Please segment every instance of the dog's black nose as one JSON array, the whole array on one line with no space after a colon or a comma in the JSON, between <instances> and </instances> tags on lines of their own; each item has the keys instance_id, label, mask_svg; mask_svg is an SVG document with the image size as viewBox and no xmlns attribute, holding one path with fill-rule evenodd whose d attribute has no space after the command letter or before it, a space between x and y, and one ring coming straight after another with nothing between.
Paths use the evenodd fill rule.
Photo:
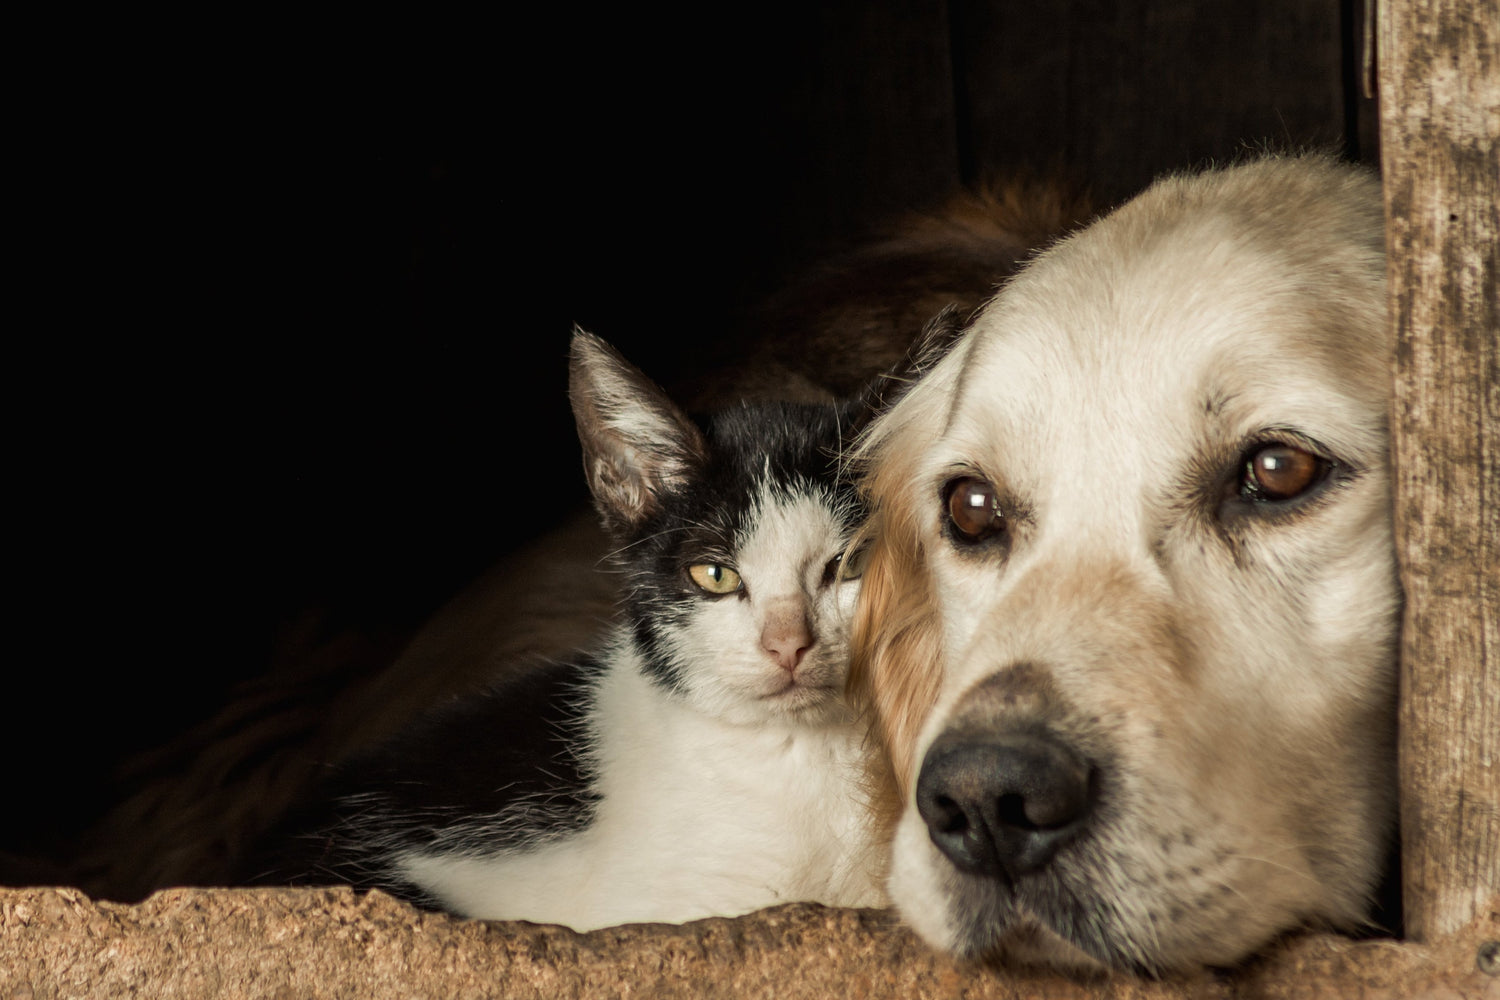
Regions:
<instances>
[{"instance_id":1,"label":"dog's black nose","mask_svg":"<svg viewBox=\"0 0 1500 1000\"><path fill-rule=\"evenodd\" d=\"M1046 866L1060 846L1084 828L1096 798L1094 769L1075 752L1052 736L1029 732L942 736L926 753L917 783L916 802L934 843L961 871L994 876L1004 873L1013 879Z\"/></svg>"}]
</instances>

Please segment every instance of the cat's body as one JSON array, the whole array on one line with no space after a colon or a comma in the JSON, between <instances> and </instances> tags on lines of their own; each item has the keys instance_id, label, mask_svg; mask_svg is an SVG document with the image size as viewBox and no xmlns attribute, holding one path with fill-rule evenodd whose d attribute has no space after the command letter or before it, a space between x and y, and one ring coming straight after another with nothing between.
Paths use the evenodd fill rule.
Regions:
<instances>
[{"instance_id":1,"label":"cat's body","mask_svg":"<svg viewBox=\"0 0 1500 1000\"><path fill-rule=\"evenodd\" d=\"M304 842L316 852L300 881L350 880L473 917L562 923L576 928L736 914L784 901L805 900L837 905L881 905L880 869L860 779L868 748L864 729L842 699L847 664L846 629L857 586L841 559L862 513L852 488L837 476L837 454L850 412L841 406L768 404L735 408L700 429L604 343L580 332L574 339L572 394L591 489L613 539L625 594L622 618L597 652L509 673L482 696L460 699L344 770L332 800L336 814Z\"/></svg>"},{"instance_id":2,"label":"cat's body","mask_svg":"<svg viewBox=\"0 0 1500 1000\"><path fill-rule=\"evenodd\" d=\"M703 916L735 914L793 899L849 905L877 905L881 902L864 849L849 849L867 839L865 808L854 791L863 735L848 723L740 725L713 718L661 692L630 652L613 652L594 663L567 666L547 679L548 695L574 698L579 716L552 729L553 753L532 774L561 780L475 789L462 815L447 814L437 843L419 831L423 800L452 789L454 778L416 793L383 798L385 806L417 806L387 828L402 828L406 843L385 856L385 887L469 916L559 923L582 929L639 921L679 922ZM457 742L516 711L504 688L450 720L440 740ZM582 762L572 751L587 746Z\"/></svg>"}]
</instances>

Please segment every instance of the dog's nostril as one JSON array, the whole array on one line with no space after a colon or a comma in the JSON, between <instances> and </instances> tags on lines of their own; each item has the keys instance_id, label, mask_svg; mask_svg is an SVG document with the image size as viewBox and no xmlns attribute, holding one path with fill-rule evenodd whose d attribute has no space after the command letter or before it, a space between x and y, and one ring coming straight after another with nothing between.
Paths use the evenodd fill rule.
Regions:
<instances>
[{"instance_id":1,"label":"dog's nostril","mask_svg":"<svg viewBox=\"0 0 1500 1000\"><path fill-rule=\"evenodd\" d=\"M1001 796L996 804L996 815L1002 823L1024 829L1034 829L1040 825L1032 820L1026 813L1026 800L1018 794L1007 794Z\"/></svg>"},{"instance_id":2,"label":"dog's nostril","mask_svg":"<svg viewBox=\"0 0 1500 1000\"><path fill-rule=\"evenodd\" d=\"M1066 829L1078 821L1088 812L1093 791L1093 778L1091 770L1076 758L1072 761L1056 760L1038 764L1036 785L1023 794L1009 794L1002 797L997 811L1003 821L1018 828L1039 831Z\"/></svg>"},{"instance_id":3,"label":"dog's nostril","mask_svg":"<svg viewBox=\"0 0 1500 1000\"><path fill-rule=\"evenodd\" d=\"M933 818L929 823L944 834L962 834L970 825L968 818L961 807L951 799L945 796L937 796L932 810Z\"/></svg>"},{"instance_id":4,"label":"dog's nostril","mask_svg":"<svg viewBox=\"0 0 1500 1000\"><path fill-rule=\"evenodd\" d=\"M916 803L934 843L959 869L980 874L1018 876L1046 866L1060 847L1085 827L1095 797L1096 773L1077 753L1054 738L1029 732L940 738L927 753L918 781Z\"/></svg>"}]
</instances>

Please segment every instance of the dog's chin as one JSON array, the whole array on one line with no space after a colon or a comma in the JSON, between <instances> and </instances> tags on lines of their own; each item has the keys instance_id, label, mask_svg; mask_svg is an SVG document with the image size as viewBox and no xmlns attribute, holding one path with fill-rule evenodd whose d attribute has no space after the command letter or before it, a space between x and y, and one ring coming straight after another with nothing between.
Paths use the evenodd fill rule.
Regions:
<instances>
[{"instance_id":1,"label":"dog's chin","mask_svg":"<svg viewBox=\"0 0 1500 1000\"><path fill-rule=\"evenodd\" d=\"M1132 911L1130 877L1118 869L1106 877L1072 879L1053 873L1035 873L1018 882L961 872L933 845L921 820L908 812L896 827L888 894L908 925L932 947L963 959L1019 966L1045 966L1071 975L1123 972L1150 978L1190 968L1233 965L1262 943L1276 927L1293 925L1292 910L1272 912L1269 924L1260 914L1245 913L1242 923L1227 915L1161 922ZM1108 886L1109 895L1095 895L1094 885Z\"/></svg>"},{"instance_id":2,"label":"dog's chin","mask_svg":"<svg viewBox=\"0 0 1500 1000\"><path fill-rule=\"evenodd\" d=\"M1087 954L1032 918L1021 916L985 954L985 959L1011 967L1029 966L1050 968L1074 976L1105 975L1110 968Z\"/></svg>"},{"instance_id":3,"label":"dog's chin","mask_svg":"<svg viewBox=\"0 0 1500 1000\"><path fill-rule=\"evenodd\" d=\"M999 886L985 879L960 873L935 850L920 822L913 824L909 813L898 828L889 885L890 894L906 923L932 947L964 959L997 962L1018 966L1043 966L1074 974L1103 973L1110 968L1033 915L1019 908Z\"/></svg>"}]
</instances>

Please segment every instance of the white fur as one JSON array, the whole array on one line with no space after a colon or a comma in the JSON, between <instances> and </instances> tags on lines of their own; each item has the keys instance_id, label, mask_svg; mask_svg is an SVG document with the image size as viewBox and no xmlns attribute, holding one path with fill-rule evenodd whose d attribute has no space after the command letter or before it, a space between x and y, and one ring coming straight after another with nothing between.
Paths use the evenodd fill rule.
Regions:
<instances>
[{"instance_id":1,"label":"white fur","mask_svg":"<svg viewBox=\"0 0 1500 1000\"><path fill-rule=\"evenodd\" d=\"M594 823L581 833L526 854L483 858L434 857L413 853L402 858L402 872L437 895L447 906L470 917L562 923L579 930L642 921L680 922L710 915L733 915L791 900L816 900L832 905L879 905L884 897L873 879L865 807L856 794L863 733L848 723L819 728L790 723L745 726L724 722L666 696L627 657L605 677L598 694L601 728L597 750L603 799Z\"/></svg>"}]
</instances>

